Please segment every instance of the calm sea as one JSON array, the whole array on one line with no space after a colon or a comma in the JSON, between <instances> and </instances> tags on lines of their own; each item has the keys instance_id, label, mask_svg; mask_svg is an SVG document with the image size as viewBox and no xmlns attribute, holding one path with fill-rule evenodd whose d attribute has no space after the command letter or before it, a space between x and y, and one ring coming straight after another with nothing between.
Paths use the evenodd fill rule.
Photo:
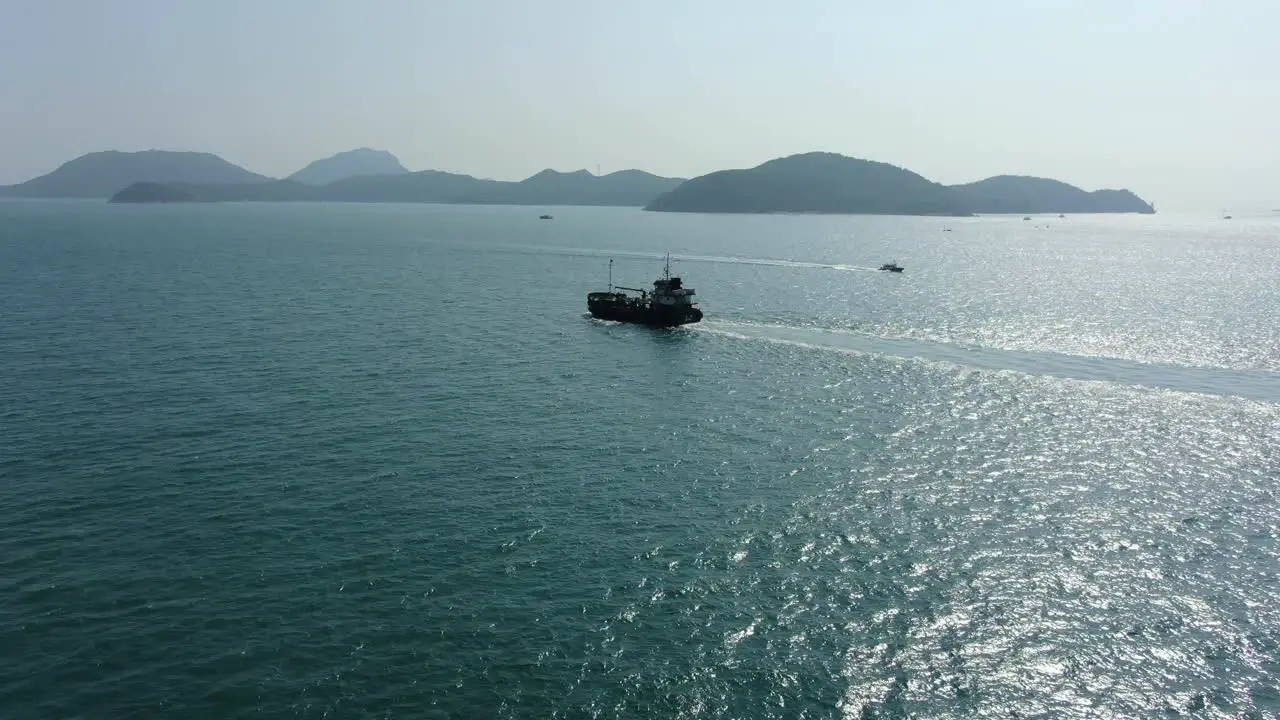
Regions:
<instances>
[{"instance_id":1,"label":"calm sea","mask_svg":"<svg viewBox=\"0 0 1280 720\"><path fill-rule=\"evenodd\" d=\"M629 209L543 208L309 205L114 206L79 202L0 202L0 718L786 718L1275 717L1280 698L1280 218L1067 217L955 219L651 214ZM659 275L666 251L708 315L704 324L666 332L594 321L585 315L585 294L609 282L641 288ZM901 276L874 270L892 259L907 267Z\"/></svg>"}]
</instances>

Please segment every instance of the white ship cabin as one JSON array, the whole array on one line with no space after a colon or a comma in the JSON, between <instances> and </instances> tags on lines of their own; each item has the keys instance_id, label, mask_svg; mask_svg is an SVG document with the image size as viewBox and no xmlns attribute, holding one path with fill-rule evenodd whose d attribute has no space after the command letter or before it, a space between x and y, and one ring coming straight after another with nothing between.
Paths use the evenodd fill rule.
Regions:
<instances>
[{"instance_id":1,"label":"white ship cabin","mask_svg":"<svg viewBox=\"0 0 1280 720\"><path fill-rule=\"evenodd\" d=\"M680 277L668 277L661 279L655 280L652 300L654 304L670 306L685 307L692 306L695 290L691 288L684 288Z\"/></svg>"}]
</instances>

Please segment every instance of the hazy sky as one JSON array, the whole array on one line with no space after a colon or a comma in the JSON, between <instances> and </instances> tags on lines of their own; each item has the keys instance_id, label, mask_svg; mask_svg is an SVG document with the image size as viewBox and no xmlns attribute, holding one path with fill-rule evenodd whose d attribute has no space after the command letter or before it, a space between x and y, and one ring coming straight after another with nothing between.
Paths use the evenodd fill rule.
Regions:
<instances>
[{"instance_id":1,"label":"hazy sky","mask_svg":"<svg viewBox=\"0 0 1280 720\"><path fill-rule=\"evenodd\" d=\"M1002 172L1056 177L1086 187L1128 187L1164 209L1280 208L1280 3L1273 0L670 0L0 0L0 183L22 181L95 149L184 149L209 151L265 175L285 175L319 157L362 145L391 150L411 169L440 169L503 179L521 178L546 167L611 171L631 167L687 177L810 150L827 150L902 165L941 182L963 182Z\"/></svg>"}]
</instances>

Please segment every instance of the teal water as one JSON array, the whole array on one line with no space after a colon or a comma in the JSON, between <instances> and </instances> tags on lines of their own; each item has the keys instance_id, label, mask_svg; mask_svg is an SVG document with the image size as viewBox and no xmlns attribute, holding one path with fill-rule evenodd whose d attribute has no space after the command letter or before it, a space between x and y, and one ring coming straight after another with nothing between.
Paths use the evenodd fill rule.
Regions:
<instances>
[{"instance_id":1,"label":"teal water","mask_svg":"<svg viewBox=\"0 0 1280 720\"><path fill-rule=\"evenodd\" d=\"M1036 218L712 217L561 207L547 223L531 208L289 205L129 206L66 202L0 202L0 716L7 718L491 717L940 718L1274 717L1280 699L1280 222L1272 219ZM605 284L609 256L618 284L650 283L666 250L708 314L705 324L665 332L590 320L584 294ZM900 277L872 269L893 258L908 268Z\"/></svg>"}]
</instances>

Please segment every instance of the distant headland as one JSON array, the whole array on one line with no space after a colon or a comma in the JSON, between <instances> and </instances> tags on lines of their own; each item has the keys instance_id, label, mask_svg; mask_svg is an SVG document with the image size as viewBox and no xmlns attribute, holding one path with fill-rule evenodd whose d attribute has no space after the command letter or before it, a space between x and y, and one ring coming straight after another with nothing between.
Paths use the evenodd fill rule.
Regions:
<instances>
[{"instance_id":1,"label":"distant headland","mask_svg":"<svg viewBox=\"0 0 1280 720\"><path fill-rule=\"evenodd\" d=\"M645 208L652 211L718 213L818 213L970 216L974 214L1089 213L1154 213L1154 207L1128 190L1104 190L1089 192L1059 181L1033 177L999 176L964 185L947 186L935 183L917 174L892 165L816 151L772 160L750 169L720 171L692 179L655 199Z\"/></svg>"},{"instance_id":2,"label":"distant headland","mask_svg":"<svg viewBox=\"0 0 1280 720\"><path fill-rule=\"evenodd\" d=\"M285 179L274 179L249 171L212 154L154 150L138 152L107 151L81 156L42 176L13 186L0 186L0 197L49 198L105 198L115 203L234 202L366 202L537 205L630 206L654 211L709 213L802 213L942 215L1061 213L1153 213L1155 208L1128 190L1086 191L1058 181L1033 177L999 176L963 185L944 186L897 166L820 151L775 159L749 169L719 171L688 180L664 177L633 169L598 176L585 170L572 172L542 171L522 181L500 181L431 170L410 172L388 151L360 148L314 162Z\"/></svg>"}]
</instances>

